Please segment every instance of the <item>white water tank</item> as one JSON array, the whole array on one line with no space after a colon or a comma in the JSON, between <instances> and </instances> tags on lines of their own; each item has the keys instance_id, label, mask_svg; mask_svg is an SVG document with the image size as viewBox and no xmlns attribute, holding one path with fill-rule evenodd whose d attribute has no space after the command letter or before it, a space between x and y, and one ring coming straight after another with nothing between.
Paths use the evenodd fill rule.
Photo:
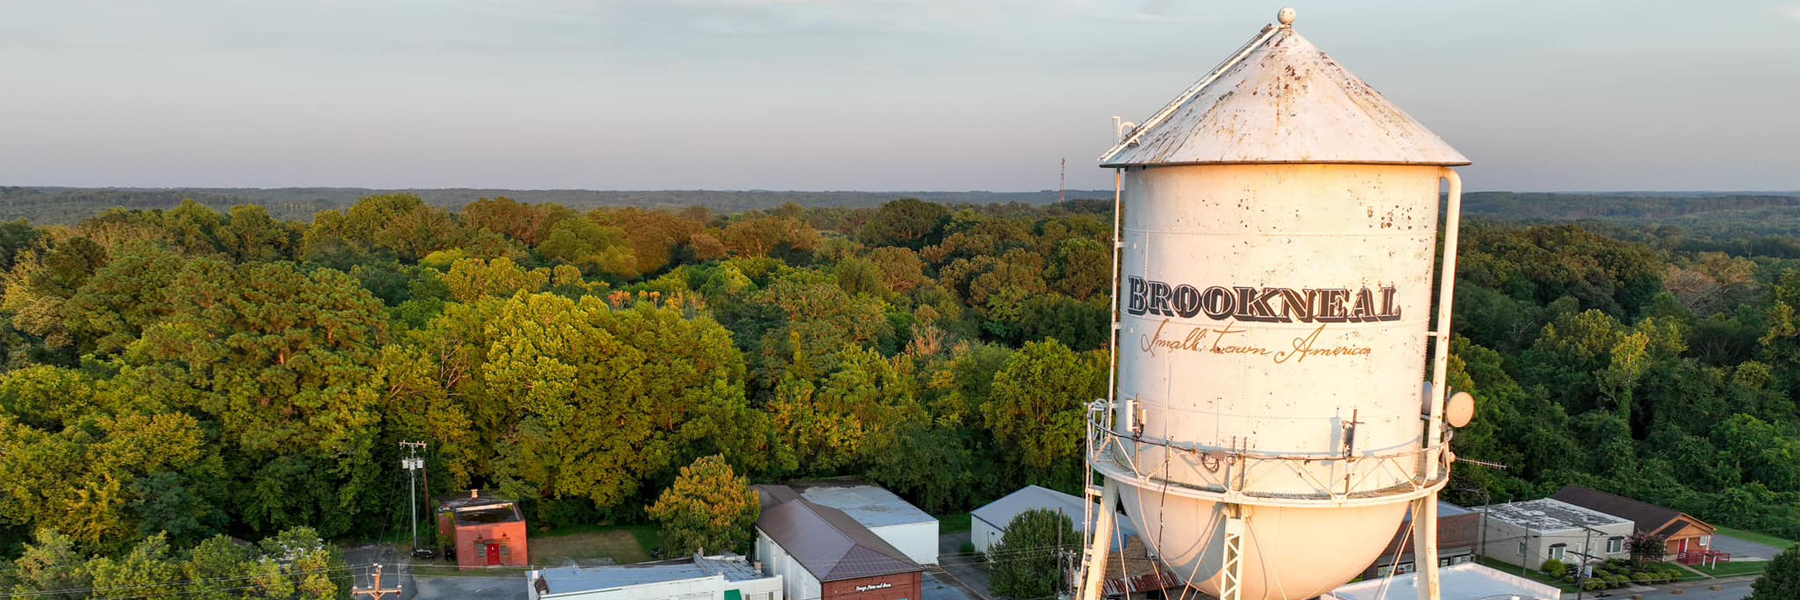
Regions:
<instances>
[{"instance_id":1,"label":"white water tank","mask_svg":"<svg viewBox=\"0 0 1800 600\"><path fill-rule=\"evenodd\" d=\"M1243 519L1241 599L1310 599L1349 581L1372 563L1401 525L1409 502L1441 489L1448 469L1421 409L1420 383L1427 378L1441 177L1445 168L1470 161L1293 31L1286 10L1281 19L1122 140L1100 160L1103 167L1122 169L1116 364L1112 432L1090 456L1091 466L1118 486L1120 501L1139 535L1178 577L1211 594L1221 591L1227 517Z\"/></svg>"}]
</instances>

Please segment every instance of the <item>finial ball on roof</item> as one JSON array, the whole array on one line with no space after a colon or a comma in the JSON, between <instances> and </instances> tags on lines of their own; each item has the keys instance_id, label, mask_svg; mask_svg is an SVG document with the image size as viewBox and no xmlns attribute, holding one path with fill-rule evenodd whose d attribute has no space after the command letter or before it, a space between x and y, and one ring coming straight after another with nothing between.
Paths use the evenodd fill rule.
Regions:
<instances>
[{"instance_id":1,"label":"finial ball on roof","mask_svg":"<svg viewBox=\"0 0 1800 600\"><path fill-rule=\"evenodd\" d=\"M1283 7L1278 14L1278 20L1281 25L1285 27L1292 25L1296 18L1296 10L1292 7Z\"/></svg>"}]
</instances>

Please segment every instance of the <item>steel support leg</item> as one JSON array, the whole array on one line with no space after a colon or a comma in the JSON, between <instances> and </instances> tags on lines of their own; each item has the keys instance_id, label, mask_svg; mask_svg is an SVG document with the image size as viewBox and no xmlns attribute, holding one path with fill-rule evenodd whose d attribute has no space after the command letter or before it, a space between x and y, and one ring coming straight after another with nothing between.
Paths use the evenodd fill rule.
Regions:
<instances>
[{"instance_id":1,"label":"steel support leg","mask_svg":"<svg viewBox=\"0 0 1800 600\"><path fill-rule=\"evenodd\" d=\"M1245 532L1245 522L1241 515L1242 507L1229 507L1232 514L1225 521L1225 532L1220 591L1220 600L1241 600L1242 590L1243 558L1243 539Z\"/></svg>"},{"instance_id":2,"label":"steel support leg","mask_svg":"<svg viewBox=\"0 0 1800 600\"><path fill-rule=\"evenodd\" d=\"M1418 600L1440 600L1439 570L1438 562L1439 558L1437 532L1438 512L1437 493L1436 492L1413 501L1413 535L1415 542L1413 551L1418 595Z\"/></svg>"},{"instance_id":3,"label":"steel support leg","mask_svg":"<svg viewBox=\"0 0 1800 600\"><path fill-rule=\"evenodd\" d=\"M1103 482L1100 507L1096 515L1091 544L1083 561L1080 600L1099 600L1103 589L1103 583L1107 577L1107 563L1113 537L1115 507L1118 501L1117 484L1109 478Z\"/></svg>"}]
</instances>

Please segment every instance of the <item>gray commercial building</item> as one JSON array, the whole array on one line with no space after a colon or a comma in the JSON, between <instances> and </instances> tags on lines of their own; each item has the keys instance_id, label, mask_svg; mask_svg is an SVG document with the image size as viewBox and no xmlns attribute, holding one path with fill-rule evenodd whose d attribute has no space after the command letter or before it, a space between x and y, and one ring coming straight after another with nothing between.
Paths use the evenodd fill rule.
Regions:
<instances>
[{"instance_id":1,"label":"gray commercial building","mask_svg":"<svg viewBox=\"0 0 1800 600\"><path fill-rule=\"evenodd\" d=\"M1632 521L1553 499L1544 499L1492 505L1472 510L1485 513L1482 556L1538 570L1550 558L1572 565L1600 560L1630 558L1626 542L1635 527Z\"/></svg>"}]
</instances>

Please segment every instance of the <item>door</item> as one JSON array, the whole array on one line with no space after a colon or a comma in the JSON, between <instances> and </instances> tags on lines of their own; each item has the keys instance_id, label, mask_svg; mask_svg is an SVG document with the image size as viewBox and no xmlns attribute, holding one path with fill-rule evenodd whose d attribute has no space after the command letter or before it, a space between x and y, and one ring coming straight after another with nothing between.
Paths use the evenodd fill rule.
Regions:
<instances>
[{"instance_id":1,"label":"door","mask_svg":"<svg viewBox=\"0 0 1800 600\"><path fill-rule=\"evenodd\" d=\"M500 564L500 544L496 543L491 543L486 545L486 566L496 566Z\"/></svg>"}]
</instances>

